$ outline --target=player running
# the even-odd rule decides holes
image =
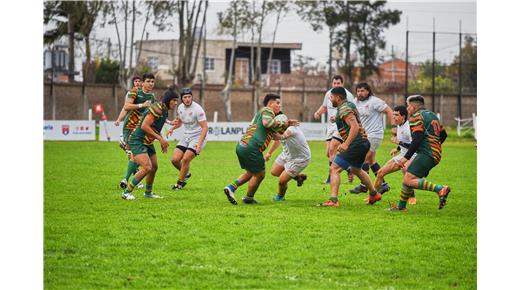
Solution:
[[[335,156],[338,147],[342,141],[341,137],[339,136],[337,127],[335,122],[335,118],[337,113],[337,108],[333,107],[330,99],[331,89],[338,87],[343,87],[343,77],[339,75],[335,75],[332,79],[332,88],[325,94],[324,99],[322,104],[319,108],[314,114],[314,119],[319,120],[321,115],[327,112],[328,120],[327,119],[326,138],[326,154],[329,160],[329,168]],[[346,89],[345,90],[347,97],[347,101],[354,103],[354,98],[353,94]],[[330,183],[330,174],[324,182],[326,184]]]
[[[229,202],[235,205],[237,204],[234,193],[238,187],[247,182],[248,182],[248,187],[246,195],[242,199],[243,203],[254,204],[258,202],[253,198],[256,192],[265,175],[265,162],[262,153],[268,146],[275,132],[285,129],[289,126],[295,126],[299,125],[298,120],[290,119],[286,122],[275,119],[275,114],[281,111],[281,103],[280,96],[273,94],[267,94],[264,98],[263,103],[264,107],[257,112],[246,131],[239,142],[236,147],[236,153],[240,163],[241,168],[245,169],[246,172],[241,175],[227,186],[224,188],[224,192],[227,197]]]
[[[393,114],[392,109],[382,100],[373,95],[370,86],[366,83],[359,83],[356,87],[356,93],[357,97],[355,103],[362,124],[366,131],[367,136],[370,143],[370,149],[365,157],[365,161],[361,168],[369,174],[369,167],[377,177],[377,171],[381,168],[376,159],[376,151],[381,145],[384,135],[383,113],[387,115],[387,118],[394,127]],[[357,194],[363,192],[367,192],[367,188],[362,184],[349,191],[352,193]],[[381,193],[387,192],[390,188],[383,178]]]
[[[135,130],[141,119],[144,111],[149,107],[151,103],[155,101],[155,96],[152,91],[155,84],[155,79],[153,74],[147,73],[143,75],[142,89],[141,86],[141,78],[137,77],[132,78],[134,87],[127,93],[125,103],[115,123],[117,127],[124,116],[123,129],[123,135],[120,141],[120,147],[126,151],[129,159],[125,176],[120,182],[119,185],[121,189],[125,189],[127,187],[128,181],[131,175],[136,173],[138,169],[138,165],[135,161],[131,152],[130,147],[128,144],[130,134]]]
[[[172,186],[172,190],[180,190],[185,187],[187,183],[187,179],[191,177],[190,168],[191,161],[199,154],[206,144],[206,138],[208,130],[208,125],[206,119],[206,115],[203,109],[200,105],[193,101],[193,96],[191,88],[184,88],[181,92],[181,99],[182,103],[177,107],[177,114],[176,125],[169,130],[167,134],[167,138],[172,133],[174,129],[184,125],[184,132],[180,141],[178,142],[171,159],[173,166],[179,170],[179,176],[176,184]]]
[[[273,164],[271,170],[271,174],[274,176],[279,177],[278,186],[278,194],[273,197],[273,201],[281,201],[285,200],[285,195],[288,188],[288,184],[291,179],[293,179],[297,182],[297,186],[302,186],[307,177],[305,174],[301,173],[309,164],[311,157],[311,152],[308,144],[302,131],[299,127],[291,126],[284,131],[280,131],[280,134],[274,134],[273,139],[275,140],[265,156],[265,160],[268,161],[275,150],[282,144],[283,151],[279,155]],[[283,114],[280,114],[274,118],[280,122],[288,122],[287,116]]]
[[[331,90],[331,101],[333,105],[338,111],[336,117],[336,124],[343,143],[338,146],[338,151],[330,168],[330,187],[331,197],[326,201],[318,205],[329,207],[339,207],[338,193],[340,182],[340,172],[350,167],[352,171],[370,191],[367,204],[373,204],[381,199],[381,194],[377,192],[372,184],[368,175],[361,167],[370,146],[367,136],[359,118],[359,115],[354,104],[347,101],[345,91],[342,87],[338,87]]]
[[[162,198],[152,192],[155,175],[158,168],[157,157],[153,143],[156,138],[160,143],[162,152],[166,154],[169,143],[162,137],[160,133],[165,122],[168,116],[168,111],[174,108],[177,104],[178,96],[176,92],[170,88],[163,93],[161,102],[155,102],[146,110],[143,117],[137,127],[131,135],[129,142],[135,161],[140,165],[140,169],[134,176],[131,182],[122,194],[122,198],[128,200],[132,200],[136,198],[131,194],[134,188],[146,175],[146,184],[144,196],[150,198]]]
[[[446,204],[448,196],[451,190],[449,186],[434,184],[424,178],[428,176],[431,169],[437,165],[441,160],[442,144],[447,137],[447,133],[442,125],[439,121],[435,113],[429,111],[424,108],[424,98],[419,95],[412,95],[407,98],[407,109],[410,116],[409,120],[412,137],[412,142],[405,156],[399,159],[399,166],[407,170],[404,177],[399,204],[388,209],[394,211],[406,211],[407,201],[414,191],[414,189],[426,190],[435,192],[439,197],[439,204],[438,208],[442,209]],[[410,160],[414,153],[418,153],[407,168],[406,163]]]
[[[405,156],[412,141],[409,122],[408,121],[408,113],[405,106],[396,106],[393,111],[393,115],[394,123],[397,125],[396,130],[396,136],[392,136],[392,143],[398,144],[397,148],[392,149],[390,153],[393,158],[390,160],[379,170],[374,183],[376,190],[380,191],[384,176],[397,171],[401,169],[398,163],[401,158]],[[416,204],[415,194],[412,194],[408,200],[408,204]],[[409,165],[411,161],[416,155],[415,153],[405,165]]]

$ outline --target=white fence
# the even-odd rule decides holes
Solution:
[[[44,140],[96,140],[95,133],[95,121],[68,121],[44,121]],[[207,141],[238,141],[245,132],[250,122],[208,122],[208,129]],[[122,125],[116,127],[114,121],[103,121],[99,123],[99,141],[118,141],[122,133]],[[319,123],[301,123],[300,127],[308,140],[324,140],[326,132],[326,125]],[[179,140],[182,136],[184,129],[181,127],[175,131],[167,140],[174,141]],[[165,124],[162,133],[165,137],[170,125]]]

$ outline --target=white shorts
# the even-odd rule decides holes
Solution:
[[[381,138],[377,138],[369,137],[367,138],[370,143],[370,148],[369,150],[373,152],[377,152],[375,151],[379,148],[381,144],[383,139]]]
[[[197,150],[195,150],[196,148],[195,147],[198,142],[201,135],[197,134],[198,135],[183,135],[183,136],[179,142],[177,143],[176,147],[180,147],[179,149],[183,150],[184,152],[187,148],[194,152]],[[201,150],[204,148],[206,143],[207,139],[205,139],[200,149]]]
[[[339,134],[337,127],[335,123],[329,123],[327,127],[326,137],[326,141],[330,141],[332,138],[336,139],[341,142],[342,142],[342,139]]]
[[[308,165],[310,161],[310,159],[305,160],[297,159],[291,160],[287,160],[288,158],[284,155],[286,154],[281,153],[277,158],[275,162],[276,163],[284,167],[289,176],[294,177],[295,177],[305,169]]]
[[[400,154],[392,158],[393,161],[397,163],[399,162],[399,160],[405,156],[408,150],[408,149],[401,147],[401,149]],[[417,155],[417,153],[414,153],[410,160],[413,160]]]

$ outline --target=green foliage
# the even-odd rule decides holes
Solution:
[[[448,69],[448,74],[454,81],[456,83],[458,82],[459,74],[459,62],[462,61],[462,88],[463,92],[476,93],[477,89],[477,47],[476,40],[470,36],[466,36],[464,40],[464,45],[462,48],[462,59],[460,55],[455,56],[454,60],[450,65]]]
[[[256,196],[259,206],[230,205],[222,192],[222,188],[242,172],[235,156],[235,142],[209,142],[203,152],[191,164],[192,176],[184,190],[174,193],[169,189],[178,177],[169,160],[173,143],[168,154],[158,153],[159,166],[153,190],[165,199],[149,200],[142,197],[142,189],[136,191],[136,201],[128,202],[121,199],[117,184],[125,172],[127,159],[115,142],[44,142],[44,285],[46,289],[110,289],[123,288],[146,289],[168,288],[185,289],[250,289],[254,288],[351,289],[446,289],[450,288],[475,289],[477,285],[477,242],[476,149],[473,141],[447,139],[441,163],[432,170],[428,179],[433,182],[449,184],[453,189],[445,209],[437,210],[438,199],[434,193],[416,190],[418,202],[406,214],[384,211],[389,202],[397,202],[402,175],[397,172],[386,178],[392,188],[377,205],[371,206],[364,205],[365,195],[340,195],[341,207],[336,209],[315,207],[329,196],[327,186],[321,184],[327,173],[324,142],[310,142],[313,160],[305,171],[309,177],[303,187],[297,187],[291,180],[285,202],[273,203],[270,198],[276,193],[277,179],[267,174]],[[386,138],[376,157],[381,164],[390,159],[388,152],[393,147]],[[346,175],[342,175],[341,193],[356,185],[346,183]],[[245,194],[245,184],[237,192],[238,198]],[[265,166],[270,170],[274,157]]]
[[[115,84],[118,82],[118,78],[120,66],[119,61],[113,60],[107,58],[103,58],[96,67],[95,76],[96,83],[100,83]]]

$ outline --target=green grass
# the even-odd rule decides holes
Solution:
[[[44,142],[44,288],[72,288],[76,289],[115,288],[151,289],[156,288],[259,288],[350,289],[354,288],[433,289],[475,289],[477,284],[477,247],[476,150],[473,140],[454,138],[445,144],[442,162],[432,171],[428,179],[433,182],[449,184],[453,189],[445,209],[437,210],[438,199],[433,192],[417,191],[418,203],[405,214],[384,211],[390,201],[397,202],[402,174],[395,173],[387,178],[392,188],[376,206],[365,206],[364,195],[340,195],[341,208],[319,208],[315,205],[328,197],[328,187],[320,183],[326,176],[327,165],[324,142],[310,142],[313,158],[305,172],[310,176],[301,189],[291,182],[285,202],[275,203],[270,200],[276,191],[277,179],[268,175],[255,195],[260,205],[229,204],[221,189],[241,173],[232,142],[209,142],[203,152],[192,164],[193,175],[183,192],[171,192],[170,187],[178,175],[169,162],[171,151],[166,155],[159,153],[159,164],[154,191],[166,198],[159,200],[147,200],[142,197],[142,189],[136,192],[137,199],[131,202],[122,200],[117,185],[126,167],[126,158],[116,143],[94,142]],[[388,160],[391,147],[386,138],[378,153],[378,160],[382,164]],[[346,183],[345,174],[342,180],[341,193],[355,185]],[[246,193],[244,185],[237,191],[239,197]],[[265,165],[270,170],[272,160]]]

